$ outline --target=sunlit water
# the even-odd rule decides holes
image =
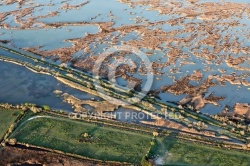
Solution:
[[[35,12],[32,13],[33,16],[45,15],[52,11],[59,11],[58,16],[40,19],[37,20],[45,23],[64,22],[78,22],[82,21],[91,22],[107,22],[113,19],[115,23],[112,27],[119,27],[123,25],[134,25],[137,17],[153,22],[164,20],[169,20],[171,16],[165,15],[160,15],[158,11],[152,10],[148,10],[151,6],[136,6],[130,9],[128,4],[123,4],[114,0],[105,0],[105,4],[102,0],[90,0],[90,3],[74,10],[66,10],[60,9],[61,5],[61,0],[53,1],[54,6],[41,6],[36,8]],[[58,98],[52,94],[53,90],[60,88],[67,92],[67,87],[58,83],[52,77],[37,75],[29,81],[30,72],[26,73],[26,69],[1,62],[1,68],[3,71],[7,70],[7,66],[12,66],[9,75],[2,71],[1,75],[0,86],[8,86],[1,89],[1,93],[6,95],[1,95],[0,101],[16,103],[27,102],[34,102],[40,104],[46,104],[58,109],[70,109],[69,105],[59,102]],[[94,25],[85,25],[81,26],[71,26],[54,29],[20,30],[12,30],[0,29],[0,40],[12,40],[11,44],[20,48],[42,46],[41,50],[50,50],[63,47],[69,47],[73,44],[63,40],[75,38],[84,37],[86,33],[91,34],[99,32],[98,26]],[[216,74],[221,75],[217,69],[226,69],[225,75],[234,72],[241,75],[242,71],[238,71],[228,67],[223,61],[221,65],[209,64],[205,64],[203,58],[198,58],[189,52],[186,45],[181,49],[190,56],[187,61],[196,63],[181,66],[182,59],[178,59],[176,63],[162,69],[164,73],[162,76],[156,76],[151,89],[157,89],[164,86],[173,84],[173,80],[167,77],[173,75],[178,79],[188,74],[192,74],[194,70],[202,70],[206,67],[211,67],[211,71],[203,72],[204,76],[203,80],[210,75]],[[223,96],[227,98],[219,102],[219,106],[208,104],[201,111],[205,113],[209,113],[214,114],[219,112],[223,109],[225,105],[233,106],[236,102],[243,103],[249,103],[248,95],[249,93],[248,88],[241,85],[231,85],[227,83],[225,86],[209,87],[207,94],[214,92],[218,96]],[[239,22],[247,25],[244,27],[231,28],[221,35],[226,35],[226,32],[233,34],[237,31],[244,46],[250,46],[249,40],[243,36],[245,31],[249,30],[250,22],[245,16]],[[177,102],[187,95],[182,95],[176,96],[170,93],[160,93],[159,96],[163,101],[173,101]],[[168,58],[164,54],[165,50],[160,51],[156,51],[148,58],[152,61],[166,62]],[[169,31],[184,28],[181,26],[172,26],[165,24],[165,25],[148,27],[149,29],[160,28],[165,31]],[[119,38],[118,46],[123,41],[127,41],[140,38],[137,33],[131,32],[130,34]],[[5,12],[18,9],[16,3],[11,5],[4,5],[0,6],[0,11]],[[98,46],[92,50],[95,54],[103,52],[103,48],[110,46],[104,44]],[[11,15],[5,21],[7,24],[9,22],[11,26],[18,26],[14,21]],[[180,73],[171,74],[169,70],[175,67],[180,67]],[[118,85],[126,86],[127,82],[121,78],[117,78]],[[202,0],[197,3],[208,2],[222,2],[218,0]],[[82,3],[80,0],[69,1],[70,5]],[[49,1],[38,0],[36,3],[43,4],[49,4]],[[186,18],[185,22],[201,22],[197,19],[191,20]],[[72,56],[77,58],[84,53],[81,51]],[[246,0],[241,0],[236,3],[250,3]],[[178,37],[184,37],[191,34],[179,34]],[[13,90],[11,83],[15,84],[16,90]],[[113,18],[109,17],[110,12],[116,17]],[[27,3],[22,7],[28,7],[32,6]],[[250,66],[246,62],[242,66],[247,67]],[[135,74],[135,76],[141,77],[145,83],[145,78]],[[173,15],[172,18],[178,18],[178,15]],[[232,0],[227,0],[227,2],[236,2]],[[213,49],[203,45],[204,48]],[[24,80],[21,82],[20,74]],[[190,43],[192,48],[195,43]],[[5,52],[1,52],[5,55],[9,54]],[[225,54],[221,52],[217,56]],[[184,1],[183,5],[188,5]],[[51,88],[41,88],[47,86]],[[149,50],[142,49],[144,52]],[[136,24],[145,24],[142,22]],[[24,84],[25,80],[28,85]]]

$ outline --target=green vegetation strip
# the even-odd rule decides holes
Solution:
[[[114,161],[134,163],[138,164],[143,156],[147,154],[151,147],[150,143],[152,136],[150,135],[145,135],[133,132],[116,129],[109,127],[92,124],[90,123],[74,121],[66,119],[60,118],[51,117],[51,118],[46,117],[42,117],[24,122],[17,128],[11,136],[11,138],[15,138],[18,142],[47,148],[60,151],[83,156],[90,158],[98,159],[106,161]]]
[[[200,165],[219,166],[217,165],[224,166],[249,166],[250,160],[250,156],[249,152],[244,153],[232,150],[226,150],[200,145],[192,143],[184,143],[174,137],[170,136],[163,138],[158,138],[155,144],[154,148],[152,148],[150,152],[150,156],[153,155],[160,155],[159,164],[170,165],[197,165],[202,166]]]
[[[0,109],[0,140],[2,140],[4,136],[7,132],[9,130],[11,130],[11,128],[10,128],[13,123],[14,125],[14,123],[18,118],[21,114],[21,111],[19,110],[10,110]],[[14,127],[13,125],[12,129]]]

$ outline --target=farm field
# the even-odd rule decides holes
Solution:
[[[150,149],[150,143],[152,136],[148,135],[143,135],[138,133],[126,131],[121,130],[103,126],[100,126],[93,124],[51,117],[45,117],[37,118],[27,121],[21,124],[14,132],[11,136],[11,138],[16,138],[18,142],[25,143],[37,146],[40,146],[52,149],[79,155],[90,158],[97,159],[105,161],[112,161],[127,162],[132,163],[139,164],[142,157],[147,154]]]
[[[11,125],[12,124],[13,124],[16,119],[17,119],[21,112],[20,110],[10,110],[0,109],[0,140],[2,139]]]
[[[233,165],[249,165],[250,161],[250,157],[248,152],[245,153],[233,150],[225,150],[197,144],[183,142],[175,137],[175,134],[164,137],[156,137],[153,145],[151,145],[152,137],[153,136],[145,134],[122,130],[118,129],[86,122],[72,120],[54,116],[48,116],[49,114],[42,113],[34,114],[28,111],[23,119],[19,123],[17,128],[9,138],[16,138],[18,142],[38,146],[69,153],[79,155],[90,158],[106,161],[111,161],[128,162],[134,164],[140,164],[142,157],[149,153],[149,156],[159,156],[154,158],[156,164],[171,165],[181,164],[182,165]]]
[[[243,165],[248,166],[250,163],[250,157],[249,152],[247,153],[240,152],[233,150],[224,150],[207,146],[200,145],[192,143],[186,143],[182,142],[179,140],[174,140],[174,138],[163,138],[165,139],[159,138],[161,139],[157,139],[156,146],[152,148],[150,152],[152,155],[156,155],[156,154],[160,156],[156,162],[157,164],[178,165],[203,165],[216,166],[220,165],[221,166],[225,165],[226,166],[231,165],[238,166],[236,165],[243,166]]]

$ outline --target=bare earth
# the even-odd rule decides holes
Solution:
[[[13,165],[34,165],[59,166],[94,166],[110,165],[107,163],[102,163],[88,160],[78,159],[73,158],[54,153],[43,151],[36,150],[22,149],[19,148],[6,146],[4,149],[1,149],[0,152],[1,159],[0,166]]]

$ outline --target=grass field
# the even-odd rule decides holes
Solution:
[[[12,124],[13,124],[16,119],[17,119],[20,114],[20,111],[18,110],[6,110],[0,109],[0,139],[2,139],[11,125]]]
[[[231,165],[235,166],[239,165],[240,166],[244,166],[242,165],[249,166],[250,164],[250,153],[246,154],[242,152],[243,153],[233,150],[224,150],[217,148],[208,147],[208,146],[199,145],[192,143],[186,143],[179,141],[174,141],[174,138],[170,138],[166,137],[168,138],[158,138],[156,145],[150,152],[153,155],[159,154],[161,156],[159,160],[158,160],[160,164],[177,165],[194,165],[223,166],[227,166]]]
[[[91,123],[75,121],[67,119],[59,118],[53,119],[46,117],[39,118],[28,121],[26,120],[34,115],[28,112],[20,123],[18,128],[13,133],[10,137],[15,138],[20,142],[62,151],[102,160],[107,161],[115,161],[128,162],[138,164],[140,163],[142,157],[146,155],[151,146],[150,143],[152,136],[122,130],[105,126],[99,126]],[[150,151],[150,155],[159,155],[160,157],[158,164],[175,165],[217,165],[225,166],[232,165],[236,166],[239,165],[250,165],[250,155],[233,150],[222,150],[222,149],[199,145],[192,143],[185,143],[175,139],[175,135],[171,135],[168,137],[157,137],[155,144]]]
[[[81,155],[86,157],[98,159],[106,161],[117,161],[135,163],[139,164],[141,160],[142,156],[146,155],[150,147],[150,143],[152,136],[148,135],[143,135],[141,134],[108,127],[102,127],[97,125],[84,122],[73,121],[66,119],[51,119],[46,117],[31,120],[24,123],[19,126],[14,132],[11,136],[11,138],[16,138],[18,142],[27,143],[33,145],[45,147],[62,151],[76,154]],[[83,135],[87,132],[88,136],[86,139]],[[80,138],[84,141],[79,143]]]

